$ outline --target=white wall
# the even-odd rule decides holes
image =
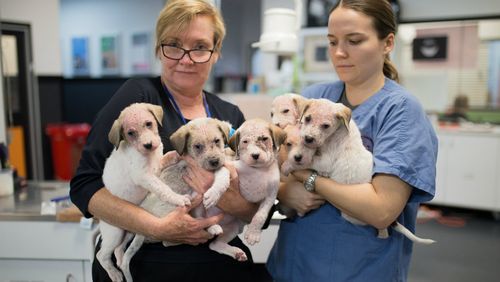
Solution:
[[[164,6],[166,0],[144,0],[140,1],[134,0],[60,0],[61,5],[60,17],[61,27],[60,34],[62,50],[63,72],[65,76],[72,76],[71,63],[71,38],[77,36],[89,36],[90,68],[91,76],[101,76],[102,72],[100,64],[100,56],[98,53],[100,49],[99,42],[101,36],[116,34],[120,36],[120,52],[121,74],[127,76],[131,74],[132,70],[131,63],[127,55],[130,51],[130,42],[132,34],[138,32],[149,32],[151,40],[151,62],[155,64],[154,49],[154,36],[156,20],[160,11]],[[159,73],[158,63],[155,66],[155,72]]]
[[[60,36],[59,23],[59,0],[0,0],[0,19],[3,21],[8,21],[31,24],[32,46],[34,61],[34,73],[37,75],[61,75],[62,71],[61,56],[59,41]]]
[[[465,18],[485,16],[498,16],[500,13],[500,1],[496,0],[477,0],[473,1],[467,0],[399,0],[401,7],[401,18],[405,21],[414,21],[432,19],[442,19],[451,18],[455,19],[460,18]]]

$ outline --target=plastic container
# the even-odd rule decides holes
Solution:
[[[54,177],[56,180],[69,181],[73,177],[80,159],[82,150],[85,144],[87,136],[90,130],[90,125],[86,123],[76,124],[63,124],[48,124],[46,127],[46,134],[50,137],[52,153],[52,160],[54,171]]]

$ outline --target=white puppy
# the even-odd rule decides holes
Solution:
[[[358,184],[371,182],[373,166],[373,159],[372,155],[363,145],[360,132],[355,122],[351,118],[351,110],[342,104],[332,102],[326,99],[310,99],[305,106],[302,116],[300,129],[302,138],[305,146],[315,149],[319,148],[322,153],[318,156],[314,156],[311,168],[317,171],[319,175],[330,178],[342,184]],[[434,242],[433,240],[419,238],[413,234],[401,224],[396,221],[390,226],[395,230],[401,233],[414,242],[425,244],[430,244]],[[365,225],[365,223],[342,212],[343,217],[355,224]],[[379,238],[387,238],[388,234],[387,229],[381,229],[379,232]]]
[[[214,182],[204,195],[204,205],[209,206],[213,206],[225,191],[229,185],[229,171],[223,166],[225,162],[225,152],[224,147],[227,143],[231,126],[229,123],[210,118],[199,118],[191,121],[187,124],[183,126],[171,135],[170,140],[177,153],[190,156],[197,162],[199,166],[207,170],[215,172]],[[187,168],[187,164],[183,159],[177,163],[166,167],[161,172],[160,177],[163,182],[167,183],[176,193],[195,196],[195,193],[183,179],[182,177],[186,172]],[[120,264],[119,264],[128,282],[133,282],[129,267],[131,259],[139,249],[143,243],[153,243],[159,241],[139,234],[129,234],[122,247],[135,235],[133,240],[127,249]],[[142,203],[142,207],[158,217],[163,217],[173,210],[177,206],[161,201],[155,194],[150,193]],[[208,232],[214,235],[222,234],[222,229],[219,225],[215,225],[208,228]],[[205,211],[203,206],[199,206],[194,209],[197,217],[204,216]],[[177,245],[170,242],[164,241],[162,245],[167,246]]]
[[[244,237],[247,243],[252,245],[260,241],[261,230],[274,203],[279,186],[279,168],[277,160],[277,151],[285,136],[284,132],[278,127],[268,122],[258,119],[245,121],[230,139],[229,144],[236,154],[236,159],[233,163],[238,173],[239,185],[239,190],[242,196],[247,200],[254,203],[259,203],[258,210],[247,227]],[[225,215],[222,225],[224,232],[215,239],[209,246],[213,250],[223,254],[229,255],[239,261],[246,261],[247,257],[241,249],[229,245],[228,243],[240,233],[244,224],[237,219],[229,215]]]
[[[271,106],[271,115],[272,123],[277,126],[283,129],[288,125],[293,125],[297,124],[305,102],[307,99],[302,96],[298,94],[292,93],[288,93],[275,97]]]
[[[145,103],[135,103],[125,108],[114,123],[109,133],[109,140],[115,147],[105,164],[102,177],[106,188],[115,196],[138,205],[146,196],[148,192],[154,193],[163,201],[182,206],[190,204],[190,198],[184,195],[180,195],[174,192],[163,182],[158,177],[159,169],[162,164],[163,148],[158,132],[158,125],[162,122],[163,112],[160,106]],[[95,256],[107,272],[112,281],[122,281],[122,273],[114,267],[111,257],[114,250],[119,246],[123,239],[125,231],[102,220],[99,225],[102,239],[101,248]],[[118,260],[122,259],[117,255]]]

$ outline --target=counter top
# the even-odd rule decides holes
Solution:
[[[69,182],[47,181],[42,182],[28,182],[28,186],[15,191],[13,195],[0,197],[0,221],[56,221],[56,214],[41,215],[41,210],[42,202],[50,203],[50,199],[57,197],[63,197],[69,195]]]

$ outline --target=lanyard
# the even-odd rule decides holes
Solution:
[[[185,124],[187,123],[186,120],[183,115],[175,100],[173,96],[168,90],[164,84],[162,83],[163,88],[168,97],[169,100],[178,114],[184,125]],[[205,94],[203,94],[203,101],[207,117],[211,117],[211,112],[210,112],[208,104],[206,100]]]

